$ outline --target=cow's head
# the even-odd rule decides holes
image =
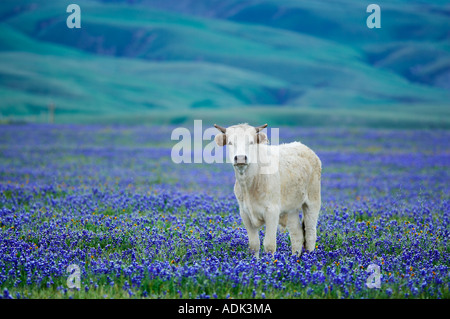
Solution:
[[[258,144],[267,144],[268,140],[267,135],[263,132],[260,131],[267,127],[267,124],[257,127],[253,127],[246,124],[242,124],[231,126],[227,128],[224,128],[215,124],[214,126],[222,132],[215,136],[216,143],[220,146],[228,145],[229,146],[228,150],[229,158],[235,167],[241,171],[245,171],[249,164],[257,162],[257,149],[255,146]]]

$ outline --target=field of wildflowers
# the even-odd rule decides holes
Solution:
[[[262,253],[260,260],[248,254],[246,232],[240,219],[233,192],[234,174],[230,164],[173,164],[170,155],[174,142],[169,139],[174,127],[154,126],[5,125],[0,127],[0,289],[3,298],[375,298],[449,298],[450,251],[449,246],[450,198],[449,193],[450,135],[449,131],[300,128],[280,128],[280,142],[299,140],[316,151],[323,163],[322,188],[323,203],[318,226],[317,250],[299,257],[291,255],[288,232],[278,232],[278,251],[273,256]],[[380,289],[366,286],[369,264],[381,266]],[[67,281],[70,274],[66,269],[74,263],[81,269],[80,289],[69,289]]]

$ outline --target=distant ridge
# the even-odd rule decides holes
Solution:
[[[82,29],[66,28],[65,3],[57,1],[23,0],[3,2],[0,6],[0,114],[3,118],[20,118],[44,122],[49,103],[56,103],[55,120],[105,116],[119,119],[122,115],[168,113],[178,110],[194,114],[198,108],[210,112],[223,109],[284,108],[306,112],[334,113],[338,110],[350,115],[354,110],[380,113],[383,105],[398,109],[399,115],[411,105],[418,116],[428,113],[437,120],[447,114],[450,103],[450,12],[444,1],[432,1],[425,4],[412,1],[393,1],[382,5],[382,29],[370,30],[365,25],[365,7],[352,1],[239,1],[235,0],[215,1],[206,0],[78,1],[82,11]]]

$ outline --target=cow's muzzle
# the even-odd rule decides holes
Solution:
[[[248,159],[246,155],[236,155],[234,158],[234,164],[235,166],[246,165],[248,164]]]

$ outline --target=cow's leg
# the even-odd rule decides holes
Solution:
[[[292,255],[297,254],[297,255],[301,254],[303,245],[304,245],[304,237],[302,225],[300,220],[299,213],[296,209],[295,211],[290,212],[288,215],[287,226],[289,233],[291,241],[292,251]]]
[[[263,242],[265,252],[268,252],[273,254],[276,250],[276,238],[279,221],[279,209],[273,208],[269,208],[264,215],[265,216],[266,234],[265,232],[264,244]]]
[[[317,223],[319,215],[320,207],[320,202],[315,201],[306,203],[302,206],[303,212],[303,226],[305,233],[305,246],[306,250],[311,252],[315,249],[317,234]]]
[[[259,258],[260,244],[259,231],[259,227],[254,227],[246,214],[241,214],[241,217],[243,221],[245,227],[247,231],[249,242],[249,247],[252,254],[257,258]]]
[[[314,250],[316,245],[317,231],[317,223],[321,206],[321,193],[320,176],[317,176],[310,185],[308,193],[308,197],[307,201],[303,204],[302,208],[303,212],[303,227],[305,234],[305,246],[306,250],[310,251]]]

